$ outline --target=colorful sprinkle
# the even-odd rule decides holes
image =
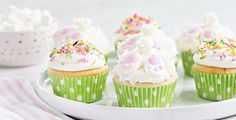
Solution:
[[[219,56],[219,59],[222,60],[226,59],[228,55],[233,57],[232,61],[235,61],[236,59],[236,53],[235,51],[236,41],[232,39],[224,38],[226,39],[213,39],[209,41],[202,41],[202,44],[199,46],[197,46],[197,53],[201,54],[200,59],[204,59],[207,55],[206,56],[206,52],[209,53],[209,52],[214,54],[213,55]]]
[[[159,24],[156,23],[152,18],[144,16],[141,16],[137,14],[134,14],[134,15],[128,18],[123,21],[120,27],[116,32],[117,33],[122,34],[126,36],[127,35],[131,35],[135,34],[140,33],[140,30],[142,26],[148,24],[152,24],[158,29],[160,28]]]
[[[83,40],[79,40],[73,43],[66,43],[59,48],[54,48],[51,54],[50,55],[50,62],[53,62],[56,56],[65,56],[69,58],[71,58],[72,53],[73,54],[77,54],[85,57],[83,58],[78,59],[78,63],[85,63],[90,62],[86,59],[86,55],[89,54],[91,54],[91,51],[95,51],[98,53],[93,55],[95,55],[102,59],[104,58],[103,54],[101,54],[101,52],[97,49],[96,49],[94,45],[89,43],[85,43]],[[92,63],[93,64],[94,64],[97,62],[93,60]],[[62,62],[61,61],[61,65],[63,65],[66,63]]]

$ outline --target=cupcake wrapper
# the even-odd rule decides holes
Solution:
[[[195,84],[198,94],[198,96],[204,99],[214,101],[219,101],[229,99],[233,97],[236,92],[235,85],[236,87],[236,74],[227,74],[223,75],[219,74],[211,74],[195,71],[197,70],[192,70],[193,76],[195,80]]]
[[[106,54],[105,57],[106,63],[108,63],[109,55],[110,54]]]
[[[77,76],[73,77],[69,77],[65,76],[66,77],[61,76],[57,76],[55,75],[49,74],[49,78],[51,79],[51,82],[54,94],[58,96],[66,98],[72,100],[83,102],[90,103],[100,100],[102,97],[103,92],[105,88],[106,80],[107,74],[108,76],[108,71],[105,71],[105,72],[92,76],[81,77]]]
[[[194,63],[193,58],[193,53],[190,51],[183,51],[181,54],[183,64],[184,70],[186,75],[191,76],[192,76],[191,70],[193,70],[191,68]]]
[[[151,88],[144,88],[132,87],[121,84],[115,81],[114,80],[114,84],[117,96],[118,101],[118,105],[121,107],[141,108],[149,108],[153,107],[160,108],[164,108],[172,106],[172,99],[175,87],[176,86],[176,82],[174,82],[168,85],[164,86],[155,87]]]
[[[175,59],[175,67],[177,71],[177,69],[179,60],[177,56]]]

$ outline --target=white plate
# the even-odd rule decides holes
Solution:
[[[102,100],[98,102],[92,104],[88,104],[74,101],[70,100],[60,97],[54,95],[51,88],[50,82],[47,78],[46,70],[41,75],[40,79],[37,81],[36,90],[39,96],[47,103],[59,111],[63,113],[67,114],[76,118],[81,118],[99,120],[127,120],[125,119],[134,120],[144,119],[149,120],[185,120],[213,119],[222,118],[236,114],[236,98],[231,99],[220,102],[213,102],[204,100],[198,97],[195,88],[193,79],[189,77],[183,76],[178,80],[177,85],[175,92],[173,107],[171,108],[164,108],[160,109],[154,108],[129,108],[117,107],[116,97],[113,86],[111,82],[110,76],[108,76],[108,81],[106,91],[104,96]]]

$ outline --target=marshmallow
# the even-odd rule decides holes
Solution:
[[[11,32],[24,31],[28,31],[37,30],[42,28],[54,26],[56,23],[55,19],[54,19],[48,11],[36,9],[31,9],[27,7],[26,7],[22,9],[18,8],[15,6],[10,6],[8,12],[5,14],[0,14],[0,32]]]

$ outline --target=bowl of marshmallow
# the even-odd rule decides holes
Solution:
[[[14,6],[10,6],[6,14],[0,14],[0,66],[13,67],[17,67],[28,66],[38,64],[48,59],[50,49],[53,42],[52,38],[55,31],[57,27],[57,23],[55,19],[51,15],[48,11],[44,10],[35,9],[31,9],[26,7],[21,9]]]

